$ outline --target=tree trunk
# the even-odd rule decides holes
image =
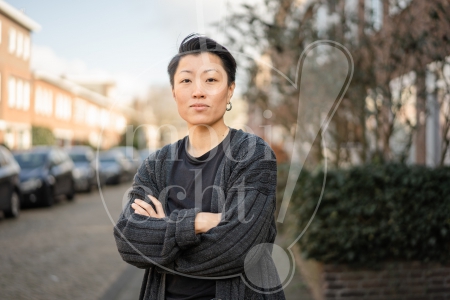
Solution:
[[[416,164],[425,165],[426,163],[426,81],[426,71],[424,67],[416,72],[416,87],[417,91],[416,96],[416,137],[415,141],[416,151]]]

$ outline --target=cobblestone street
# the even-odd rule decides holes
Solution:
[[[51,208],[35,208],[25,209],[17,220],[5,219],[0,220],[0,299],[5,300],[28,299],[82,299],[127,300],[138,299],[140,285],[144,271],[128,265],[121,259],[117,251],[112,232],[114,223],[108,218],[107,210],[115,221],[120,213],[122,198],[130,184],[124,184],[119,186],[109,187],[102,190],[105,201],[105,206],[98,191],[91,194],[77,194],[75,202],[69,202],[63,198]],[[285,291],[288,299],[311,299],[297,269],[296,275]]]
[[[73,202],[69,202],[63,198],[51,208],[32,208],[24,210],[17,220],[5,219],[0,220],[0,299],[98,299],[125,269],[127,264],[122,261],[117,251],[113,236],[113,225],[106,212],[98,191],[91,194],[78,194]],[[122,196],[130,184],[120,186],[108,187],[103,190],[106,205],[114,220],[119,216]]]

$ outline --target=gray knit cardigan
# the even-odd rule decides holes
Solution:
[[[128,200],[114,228],[114,235],[119,253],[124,261],[139,268],[146,269],[141,288],[140,299],[165,300],[165,273],[174,271],[182,275],[216,280],[216,299],[228,300],[261,299],[286,299],[271,255],[271,247],[252,247],[264,243],[273,244],[277,233],[274,214],[276,203],[275,193],[277,170],[275,156],[271,148],[260,137],[231,128],[235,133],[215,176],[213,193],[211,201],[211,213],[222,213],[222,220],[217,226],[202,234],[195,234],[194,220],[199,208],[175,210],[168,216],[159,219],[135,214],[130,204],[137,198],[150,202],[147,195],[151,194],[159,200],[167,212],[168,177],[174,161],[177,157],[177,143],[168,145],[150,155],[139,168],[128,196]]]

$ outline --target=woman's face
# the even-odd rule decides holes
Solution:
[[[226,110],[226,106],[230,99],[233,93],[235,85],[233,82],[229,87],[227,81],[227,74],[222,65],[221,59],[217,56],[206,52],[195,55],[187,55],[181,58],[174,76],[173,96],[177,104],[180,116],[188,123],[188,127],[199,125],[207,125],[212,127],[223,124],[223,116]]]

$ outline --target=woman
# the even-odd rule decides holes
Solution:
[[[140,299],[233,299],[285,299],[269,250],[257,245],[274,243],[276,233],[274,216],[275,206],[276,162],[274,153],[261,138],[226,126],[223,117],[226,111],[232,108],[231,99],[235,86],[236,62],[228,50],[210,38],[192,34],[182,41],[178,53],[169,63],[168,70],[174,99],[177,104],[179,114],[187,123],[189,131],[188,136],[153,153],[143,163],[135,176],[128,203],[121,214],[114,230],[118,250],[124,260],[137,267],[146,269],[140,293]]]

